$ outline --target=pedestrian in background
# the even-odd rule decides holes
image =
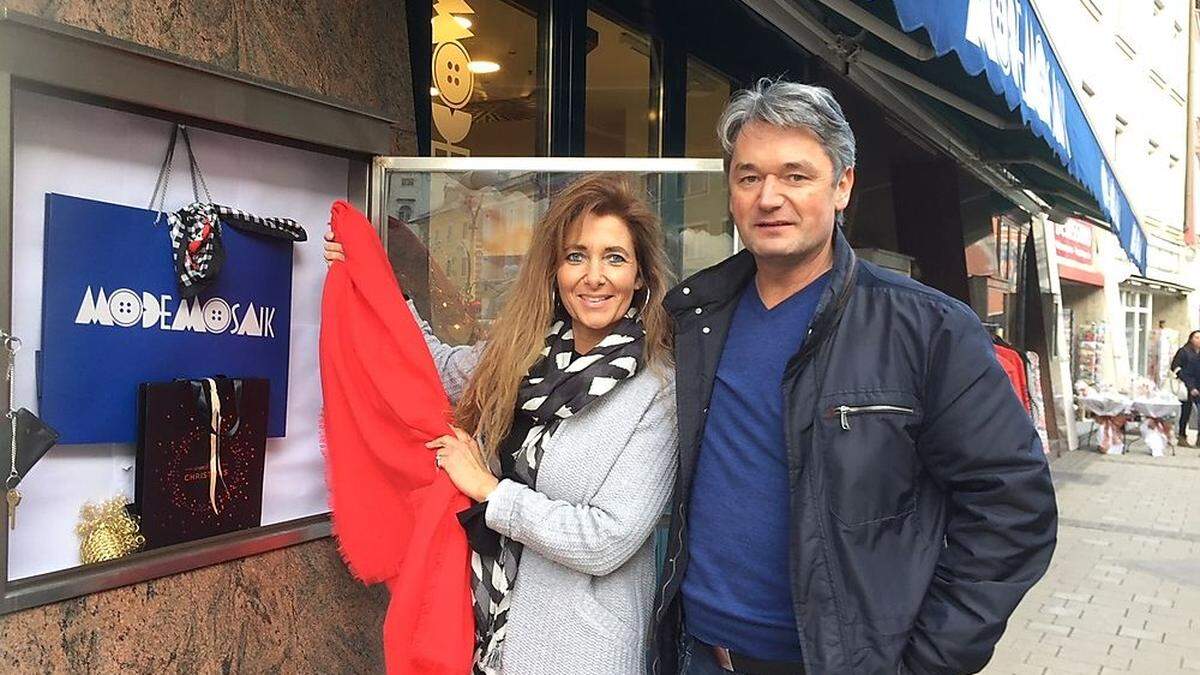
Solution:
[[[1173,374],[1184,383],[1186,398],[1181,398],[1181,411],[1178,432],[1178,446],[1190,446],[1187,437],[1187,427],[1193,407],[1200,401],[1200,330],[1190,332],[1188,340],[1175,354],[1170,367]]]

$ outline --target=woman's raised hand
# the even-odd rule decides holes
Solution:
[[[332,229],[328,229],[324,236],[326,242],[324,245],[324,257],[328,266],[337,261],[345,262],[346,259],[343,245],[335,240],[335,236]]]

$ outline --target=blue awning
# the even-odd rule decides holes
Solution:
[[[1146,274],[1147,242],[1142,229],[1060,65],[1038,17],[1028,0],[963,0],[957,3],[940,0],[892,0],[900,26],[906,33],[924,28],[938,57],[954,51],[966,73],[974,76],[984,73],[993,93],[1003,96],[1009,110],[1018,111],[1024,123],[1047,144],[1066,171],[1093,196],[1127,254],[1142,274]]]

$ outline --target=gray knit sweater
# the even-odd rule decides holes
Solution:
[[[625,675],[645,672],[645,658],[654,592],[655,558],[651,534],[669,499],[677,460],[674,383],[673,374],[644,370],[560,425],[558,432],[546,446],[535,489],[504,479],[489,498],[485,516],[489,527],[525,545],[513,592],[502,662],[502,672],[512,675],[568,674]],[[449,397],[457,401],[478,362],[479,348],[445,346],[418,317]]]

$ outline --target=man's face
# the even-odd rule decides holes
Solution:
[[[848,168],[839,176],[834,176],[832,162],[813,133],[802,129],[788,129],[752,121],[742,128],[734,146],[729,170],[730,210],[742,242],[760,263],[801,263],[815,258],[831,245],[836,213],[847,206],[854,180],[853,168]]]

